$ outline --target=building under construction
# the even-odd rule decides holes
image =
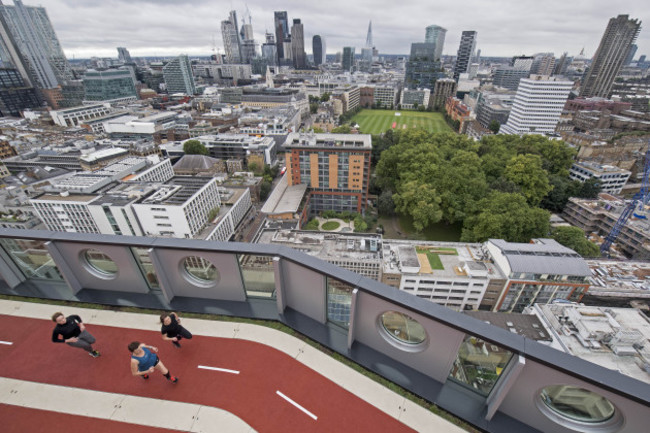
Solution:
[[[587,234],[594,233],[596,237],[605,237],[611,231],[628,204],[629,200],[618,198],[608,194],[600,193],[598,199],[590,199],[570,198],[562,215],[567,222],[584,230]],[[622,228],[616,240],[612,253],[618,252],[627,257],[646,260],[650,258],[650,222],[648,218],[648,206],[640,205],[641,209],[637,208]]]

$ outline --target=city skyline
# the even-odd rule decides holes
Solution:
[[[111,0],[100,3],[90,0],[43,0],[33,3],[28,0],[26,6],[45,6],[68,58],[116,57],[116,46],[126,46],[134,57],[143,56],[171,57],[183,53],[193,56],[213,54],[213,45],[218,53],[224,53],[220,24],[231,8],[242,14],[247,5],[252,18],[256,43],[262,45],[265,31],[273,31],[273,11],[286,10],[291,21],[296,17],[304,23],[305,40],[310,40],[317,33],[328,39],[328,54],[334,54],[345,46],[363,47],[365,40],[368,20],[373,20],[375,44],[381,54],[408,54],[410,43],[424,40],[425,26],[438,25],[448,29],[443,55],[455,55],[462,30],[476,30],[481,35],[477,48],[481,49],[484,56],[506,56],[551,51],[558,56],[565,51],[575,57],[583,47],[587,58],[593,57],[609,18],[622,14],[641,20],[650,15],[650,5],[636,0],[615,4],[604,0],[569,2],[552,1],[534,5],[505,0],[500,9],[498,4],[469,0],[461,6],[453,4],[444,5],[414,2],[405,5],[364,0],[341,6],[345,13],[336,13],[336,4],[313,5],[291,0],[269,7],[267,3],[256,0],[223,4],[213,0],[159,0]],[[638,49],[636,57],[650,53],[650,33],[642,29],[637,41]],[[312,44],[305,44],[310,55]]]

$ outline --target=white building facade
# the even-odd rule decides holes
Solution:
[[[516,134],[520,135],[531,134],[547,134],[554,133],[562,111],[573,85],[571,81],[562,80],[552,77],[536,75],[526,79],[521,79],[507,123],[501,127],[499,134]]]

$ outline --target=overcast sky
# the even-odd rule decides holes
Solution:
[[[191,55],[210,55],[215,41],[218,52],[223,53],[220,23],[232,8],[237,10],[240,22],[248,5],[256,38],[261,44],[265,30],[273,31],[273,10],[287,10],[290,21],[300,17],[304,26],[306,52],[311,53],[311,37],[317,33],[326,39],[328,53],[334,54],[344,46],[355,46],[358,54],[365,43],[368,21],[372,21],[374,42],[380,53],[409,54],[411,42],[423,42],[426,26],[436,24],[448,29],[443,53],[455,55],[462,30],[478,30],[478,44],[483,56],[506,56],[553,51],[558,57],[565,51],[576,56],[584,46],[587,58],[593,55],[610,18],[622,14],[645,21],[644,26],[650,26],[650,0],[420,0],[329,0],[325,1],[301,0],[268,1],[264,0],[229,1],[209,0],[22,0],[27,5],[40,5],[46,8],[68,58],[117,57],[116,46],[126,46],[133,56],[172,56],[184,53]],[[650,56],[650,30],[642,29],[637,40],[638,49],[636,59],[641,53]],[[4,4],[12,4],[11,0],[4,0]]]

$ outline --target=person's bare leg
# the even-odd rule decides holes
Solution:
[[[155,367],[155,369],[156,369],[162,373],[163,375],[167,375],[169,372],[169,371],[160,360]]]

